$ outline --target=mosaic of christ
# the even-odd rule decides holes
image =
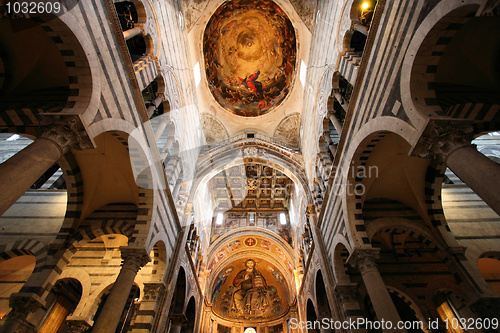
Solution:
[[[279,270],[269,263],[262,261],[258,262],[253,259],[249,259],[241,263],[241,266],[236,270],[235,264],[224,269],[218,276],[214,284],[212,296],[212,301],[215,305],[215,311],[224,317],[244,319],[249,320],[263,318],[271,318],[281,315],[287,308],[288,295],[285,281]]]
[[[291,23],[281,8],[272,1],[266,0],[257,1],[253,0],[233,0],[225,3],[217,9],[207,25],[204,35],[204,50],[206,74],[209,87],[213,95],[220,105],[235,114],[242,116],[258,116],[266,113],[281,103],[290,90],[296,62],[296,41],[295,32]]]

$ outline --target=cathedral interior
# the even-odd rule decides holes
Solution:
[[[372,332],[500,332],[500,0],[36,0],[30,1],[0,0],[0,332],[82,333],[163,332],[237,333]],[[384,321],[405,326],[376,326]],[[363,322],[358,328],[344,324]]]

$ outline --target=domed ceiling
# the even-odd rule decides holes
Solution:
[[[289,92],[293,78],[296,60],[296,37],[292,24],[281,8],[272,1],[264,0],[259,1],[249,0],[233,0],[225,3],[219,7],[209,21],[205,30],[203,43],[206,73],[209,87],[214,97],[222,107],[237,115],[251,117],[262,115],[279,105]]]

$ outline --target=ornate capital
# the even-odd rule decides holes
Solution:
[[[41,128],[41,137],[49,140],[55,143],[61,150],[62,154],[64,154],[73,149],[85,149],[92,148],[92,144],[86,132],[80,129],[82,127],[78,118],[74,117],[50,116],[52,117],[44,117],[40,120]]]
[[[82,333],[86,331],[87,331],[90,326],[86,321],[80,320],[67,320],[66,323],[66,325],[68,328],[67,332],[70,333]]]
[[[417,155],[420,157],[431,157],[436,158],[440,163],[445,163],[449,154],[459,148],[471,146],[471,142],[473,139],[473,127],[471,122],[465,121],[441,120],[436,120],[429,123],[413,152],[413,155]]]
[[[380,249],[371,248],[369,249],[355,249],[349,257],[347,261],[350,265],[354,267],[358,267],[361,274],[363,274],[372,270],[378,270],[376,263],[376,261],[379,257]]]
[[[145,249],[141,248],[120,247],[122,259],[122,269],[130,269],[136,273],[151,260],[151,259]]]
[[[144,283],[144,293],[143,300],[148,301],[155,301],[165,293],[166,289],[164,284],[160,282],[161,283]]]
[[[34,312],[40,308],[41,308],[42,304],[37,296],[33,295],[29,296],[25,296],[18,294],[12,294],[9,300],[9,306],[12,308],[8,315],[8,319],[12,319],[17,320],[21,322],[25,321],[27,317],[30,313]]]
[[[185,315],[183,314],[171,314],[170,313],[169,318],[172,322],[172,326],[183,326],[187,323],[187,319]]]

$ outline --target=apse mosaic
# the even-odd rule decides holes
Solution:
[[[282,102],[291,88],[296,60],[296,38],[294,29],[290,21],[281,8],[272,1],[266,0],[257,1],[251,0],[235,0],[228,1],[218,8],[207,25],[204,35],[204,50],[206,74],[209,87],[214,97],[221,106],[237,115],[244,116],[258,116],[266,113]]]
[[[215,311],[220,315],[227,318],[236,319],[251,320],[276,317],[284,313],[288,308],[288,298],[286,282],[280,271],[270,263],[264,260],[249,258],[241,262],[237,261],[226,267],[220,272],[213,286],[212,299]]]

